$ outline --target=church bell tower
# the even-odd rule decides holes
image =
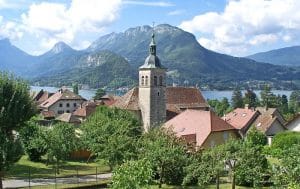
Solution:
[[[166,68],[162,66],[158,57],[156,54],[156,47],[154,30],[152,34],[152,39],[149,48],[149,54],[144,63],[139,69],[139,104],[141,111],[144,129],[144,132],[148,132],[151,127],[159,126],[166,121],[166,94],[165,96],[166,90]]]

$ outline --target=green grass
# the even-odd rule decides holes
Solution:
[[[162,189],[200,189],[200,187],[198,186],[188,186],[184,187],[180,186],[171,186],[163,185]],[[231,184],[229,183],[225,183],[227,184],[220,184],[220,189],[231,189]],[[207,189],[215,189],[216,187],[216,185],[210,185],[205,187]],[[237,186],[234,188],[239,189],[248,189],[252,187],[247,187]],[[156,186],[152,186],[151,189],[159,189],[158,186],[159,185],[154,185]],[[262,188],[266,188],[268,187],[264,187]]]
[[[29,169],[31,174],[31,178],[51,178],[55,177],[55,170],[53,165],[51,164],[47,166],[45,163],[39,162],[33,162],[29,161],[27,156],[23,156],[17,163],[13,165],[9,171],[5,173],[5,178],[28,178],[29,174]],[[77,174],[77,169],[79,175],[96,174],[96,166],[97,168],[98,175],[100,173],[108,172],[109,171],[109,167],[103,161],[86,163],[87,162],[73,161],[68,161],[66,162],[62,162],[60,165],[60,174],[56,176],[59,177],[65,177],[75,175]]]

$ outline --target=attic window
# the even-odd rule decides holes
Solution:
[[[244,113],[243,112],[242,117],[244,117],[248,114]]]
[[[184,128],[182,128],[178,131],[181,132],[182,132],[186,129]]]
[[[261,126],[261,122],[257,124],[257,127],[260,127]]]
[[[158,93],[157,93],[159,97],[160,95],[159,91]]]

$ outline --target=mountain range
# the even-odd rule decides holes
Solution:
[[[153,28],[149,26],[139,26],[120,33],[113,33],[102,36],[90,45],[87,49],[79,51],[73,49],[66,44],[62,42],[57,43],[51,50],[40,56],[32,56],[27,54],[14,46],[7,40],[0,40],[0,69],[11,71],[20,76],[30,80],[32,84],[36,84],[52,86],[70,85],[75,82],[89,85],[94,88],[107,86],[113,88],[124,86],[130,86],[136,84],[137,80],[138,67],[142,65],[148,53],[149,44]],[[268,82],[272,84],[276,88],[285,87],[283,88],[296,87],[291,84],[290,80],[294,81],[300,78],[300,69],[295,67],[280,66],[267,63],[262,63],[246,58],[235,57],[214,52],[203,47],[198,43],[194,35],[173,26],[163,24],[155,27],[154,31],[157,45],[157,53],[163,65],[168,68],[168,84],[175,83],[181,85],[197,85],[203,88],[212,89],[229,89],[239,85],[242,87],[251,87],[258,88],[261,83]]]
[[[247,57],[256,61],[265,62],[277,65],[297,66],[300,66],[300,46],[293,46],[291,47],[287,47],[269,51],[265,52],[258,53],[251,55]]]

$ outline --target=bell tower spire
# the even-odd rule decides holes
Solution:
[[[149,46],[149,54],[144,63],[139,69],[139,106],[140,106],[144,129],[145,132],[149,131],[152,127],[159,126],[165,122],[166,118],[166,97],[165,93],[166,89],[166,68],[161,64],[159,59],[156,53],[156,47],[154,29],[154,22],[153,24],[153,28],[150,45]]]

